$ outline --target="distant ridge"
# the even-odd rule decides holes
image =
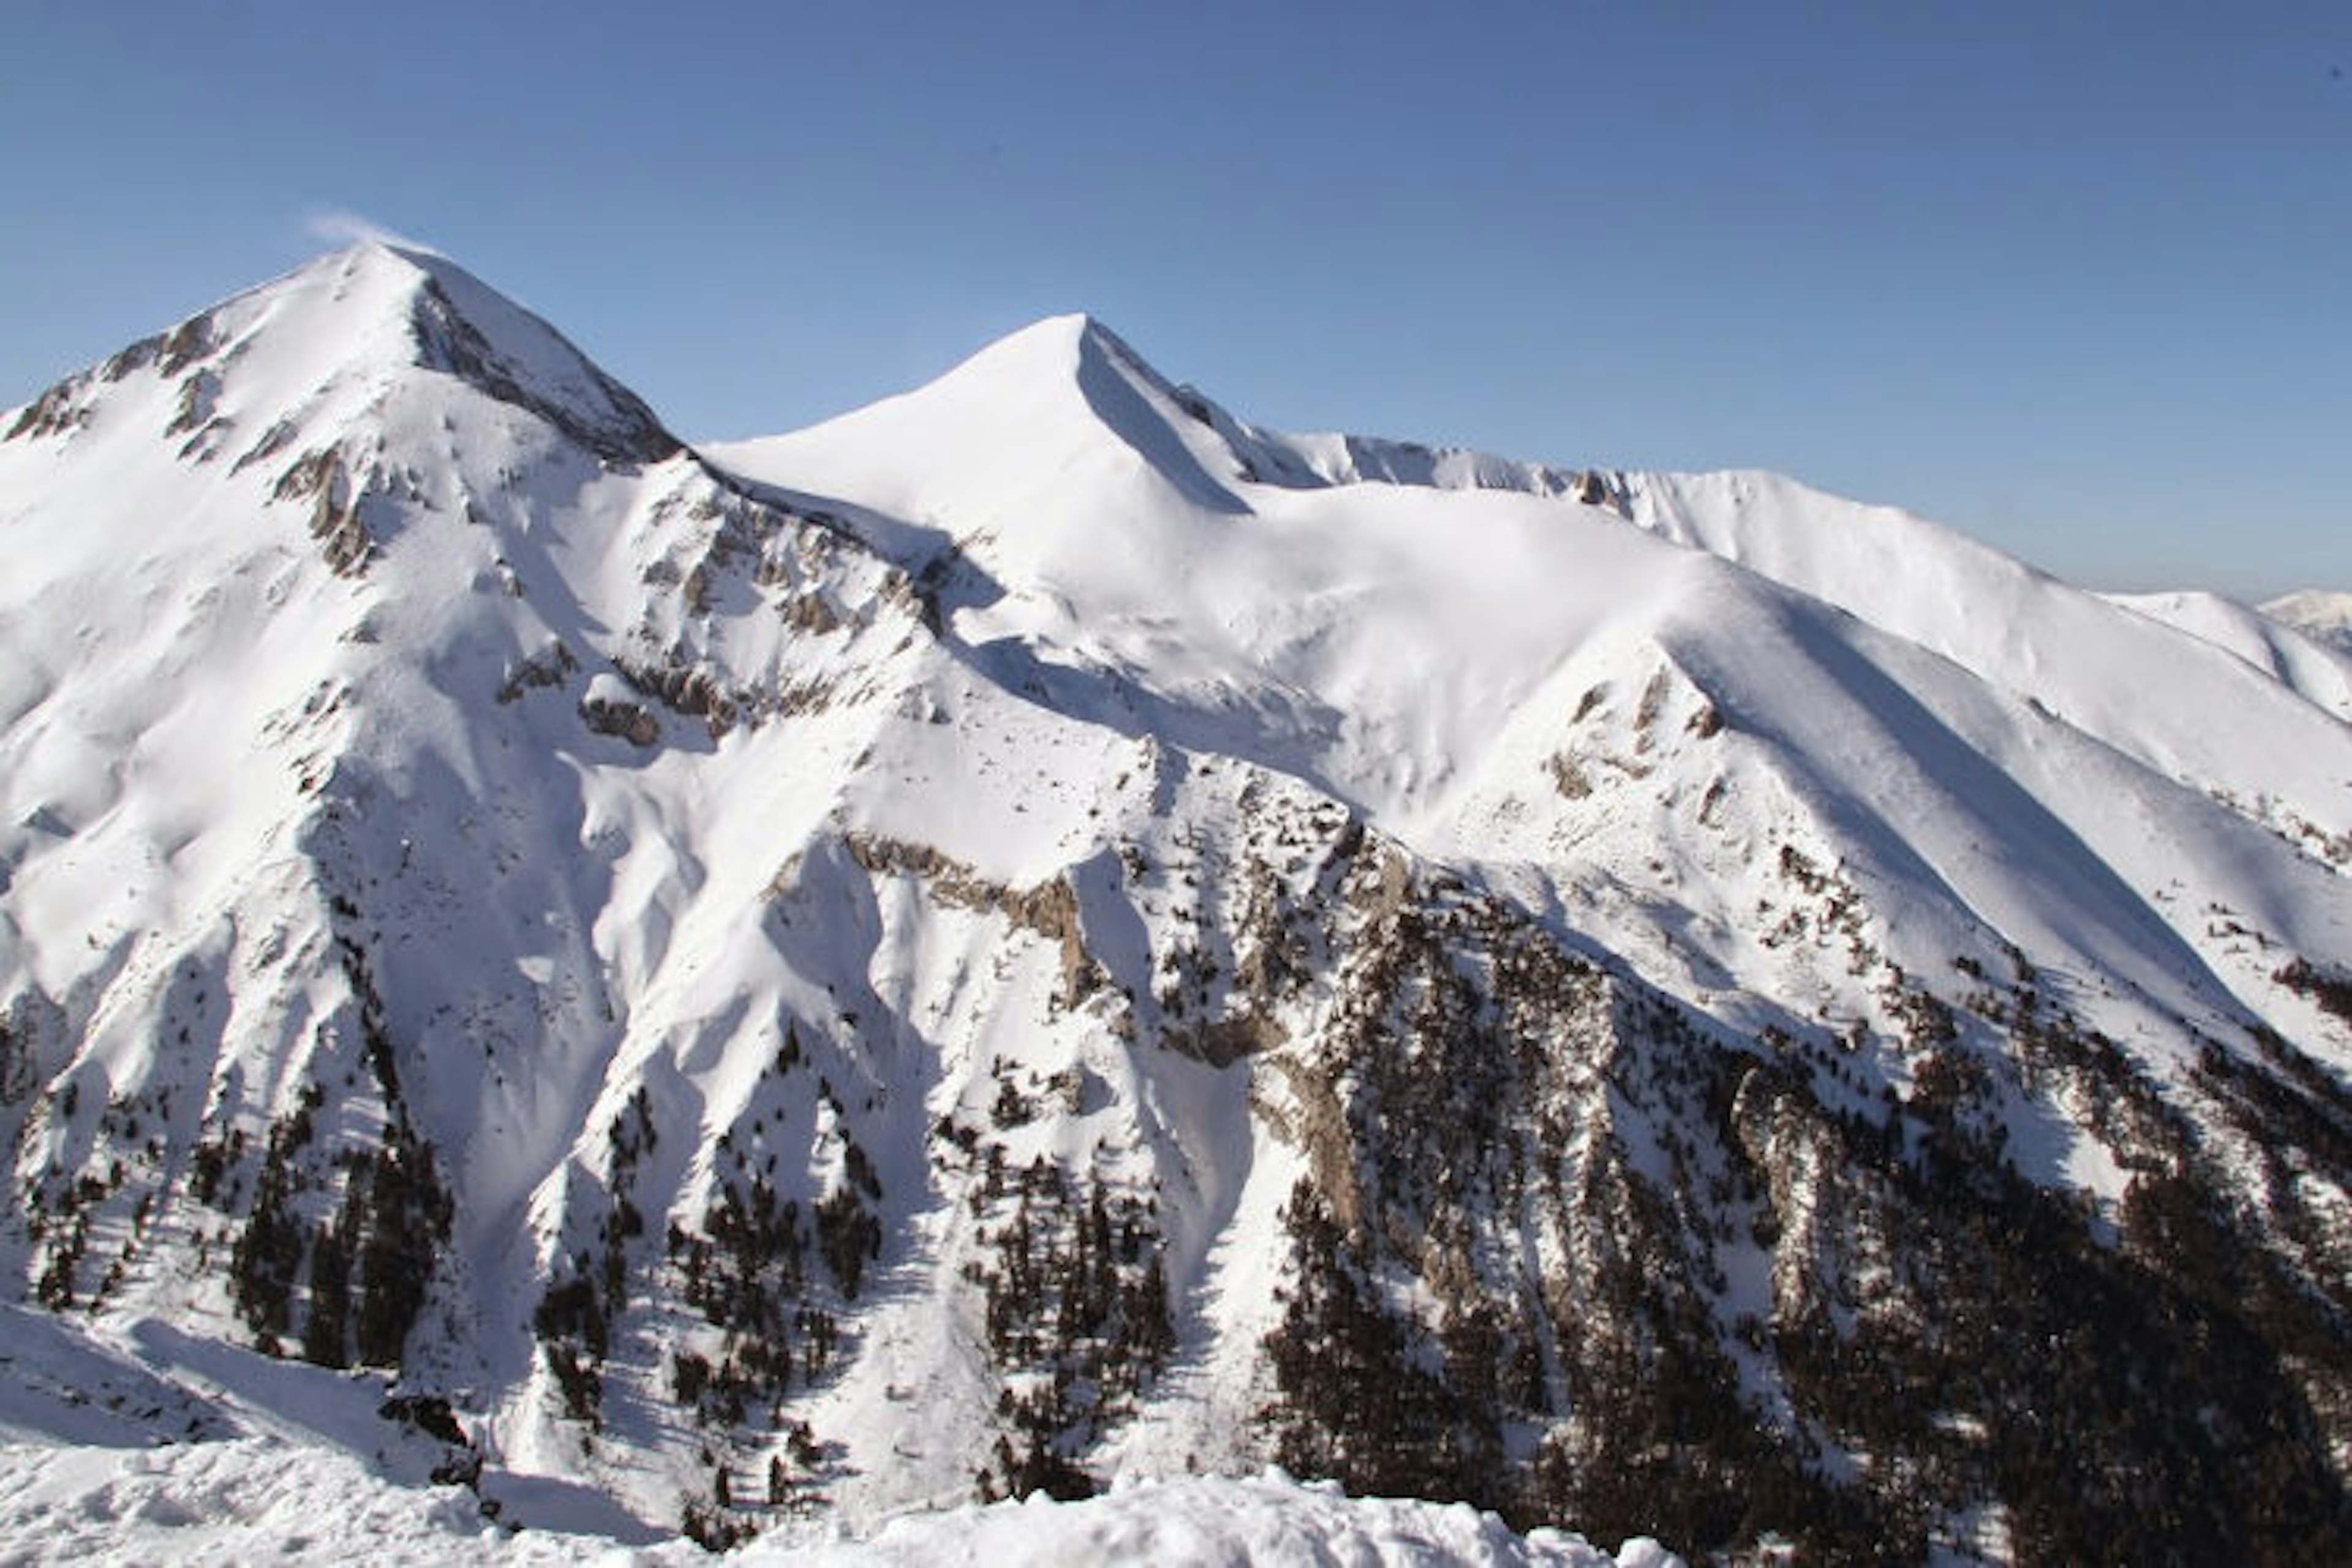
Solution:
[[[2346,651],[2352,651],[2352,594],[2311,590],[2288,594],[2263,605],[2263,614]]]

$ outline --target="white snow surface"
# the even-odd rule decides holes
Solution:
[[[1334,1564],[1402,1568],[1408,1564],[1543,1564],[1568,1568],[1680,1568],[1682,1559],[1645,1537],[1630,1541],[1611,1555],[1573,1534],[1545,1529],[1517,1536],[1496,1518],[1464,1504],[1443,1505],[1416,1500],[1347,1499],[1332,1483],[1299,1483],[1271,1468],[1255,1479],[1145,1480],[1079,1504],[1055,1503],[1044,1497],[898,1520],[866,1541],[837,1545],[759,1547],[744,1553],[747,1561],[805,1561],[821,1564],[926,1564],[950,1563],[1048,1562],[1061,1563],[1282,1564],[1307,1568]]]
[[[244,1564],[255,1562],[526,1564],[580,1563],[687,1565],[712,1560],[696,1544],[616,1521],[609,1503],[583,1488],[539,1483],[531,1529],[488,1517],[484,1496],[512,1503],[533,1482],[494,1475],[477,1491],[426,1482],[424,1449],[370,1414],[385,1391],[382,1379],[280,1363],[194,1340],[152,1320],[94,1332],[23,1308],[0,1307],[0,1563]],[[899,1515],[861,1540],[836,1522],[776,1514],[732,1562],[864,1565],[1003,1563],[1315,1565],[1524,1564],[1569,1568],[1679,1568],[1681,1560],[1647,1539],[1628,1542],[1613,1557],[1559,1530],[1517,1535],[1489,1512],[1412,1500],[1349,1499],[1330,1483],[1297,1481],[1271,1468],[1255,1476],[1138,1481],[1081,1503],[1056,1503],[1044,1497]]]
[[[480,1497],[458,1485],[403,1484],[388,1476],[383,1428],[323,1386],[300,1429],[285,1427],[224,1389],[202,1395],[158,1376],[148,1363],[170,1360],[157,1340],[126,1352],[10,1310],[11,1349],[0,1352],[0,1564],[339,1563],[418,1564],[690,1564],[712,1559],[683,1539],[614,1538],[601,1510],[576,1499],[542,1508],[543,1528],[520,1529],[486,1518]],[[1328,1483],[1300,1483],[1272,1468],[1255,1477],[1143,1481],[1076,1504],[1044,1497],[900,1516],[862,1541],[832,1524],[781,1517],[729,1559],[749,1564],[866,1565],[1005,1563],[1241,1565],[1548,1565],[1551,1568],[1679,1568],[1681,1560],[1647,1539],[1630,1542],[1612,1556],[1558,1530],[1517,1535],[1489,1512],[1412,1500],[1349,1499]],[[165,1429],[202,1407],[194,1440],[172,1441]]]
[[[688,1565],[715,1560],[689,1542],[624,1548],[604,1538],[548,1530],[509,1531],[480,1517],[476,1498],[460,1487],[397,1488],[350,1457],[314,1446],[244,1438],[155,1449],[0,1447],[0,1563],[216,1564],[226,1568],[259,1562],[515,1565],[571,1563]],[[1440,1563],[1496,1568],[1679,1568],[1682,1559],[1643,1537],[1609,1554],[1571,1533],[1542,1529],[1523,1536],[1468,1505],[1345,1497],[1327,1483],[1297,1483],[1274,1470],[1255,1478],[1152,1480],[1076,1503],[1033,1499],[899,1518],[864,1541],[785,1524],[724,1560],[827,1568],[1005,1563],[1221,1568],[1433,1568]]]

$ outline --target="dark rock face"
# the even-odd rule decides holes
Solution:
[[[589,728],[602,733],[618,736],[641,748],[652,747],[660,738],[659,720],[644,706],[628,700],[593,697],[582,700],[581,716]]]
[[[551,395],[499,351],[460,312],[438,279],[428,277],[420,288],[412,318],[421,365],[457,375],[490,396],[539,416],[586,450],[609,463],[646,465],[662,461],[684,450],[684,446],[634,394],[607,377],[563,343],[593,383],[601,409]]]

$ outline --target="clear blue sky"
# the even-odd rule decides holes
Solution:
[[[1038,315],[1090,309],[1160,365],[1261,423],[1457,442],[1574,465],[1776,468],[1843,493],[1907,505],[2096,586],[2207,585],[2246,595],[2352,579],[2352,5],[963,5],[48,4],[7,0],[0,33],[0,404],[324,247],[341,213],[429,242],[549,317],[691,437],[785,429],[908,386]]]

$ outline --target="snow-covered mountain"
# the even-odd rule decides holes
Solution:
[[[2194,1540],[2323,1552],[2352,1528],[2352,658],[2235,605],[2085,594],[1936,525],[1764,476],[1573,470],[1244,424],[1081,316],[1040,322],[919,390],[788,437],[695,450],[545,325],[438,257],[366,246],[226,302],[0,416],[0,1121],[12,1186],[0,1257],[22,1293],[272,1433],[330,1396],[457,1434],[445,1463],[520,1521],[567,1509],[716,1538],[808,1511],[862,1527],[912,1507],[1261,1464],[1693,1550],[1793,1538],[1825,1554],[2149,1555]],[[228,1347],[365,1372],[320,1380]]]

